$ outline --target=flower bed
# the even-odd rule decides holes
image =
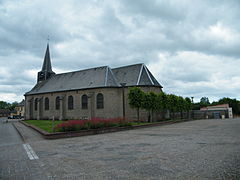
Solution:
[[[55,127],[55,131],[58,132],[76,131],[81,130],[97,129],[101,128],[114,127],[119,127],[132,126],[132,123],[122,118],[111,118],[107,119],[97,118],[93,118],[89,120],[70,120],[66,122],[59,124]]]

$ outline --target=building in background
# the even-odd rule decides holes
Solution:
[[[0,117],[8,117],[10,114],[10,110],[6,109],[0,109]]]
[[[229,104],[219,104],[221,105],[210,106],[204,107],[200,109],[200,111],[204,111],[206,115],[206,118],[233,118],[233,116],[232,107],[229,107]]]
[[[21,117],[24,117],[25,115],[25,100],[23,99],[15,108],[16,112],[17,110],[17,115]]]
[[[24,99],[19,103],[17,104],[13,111],[10,112],[10,117],[8,118],[14,118],[12,119],[19,118],[17,119],[24,118],[25,114],[25,101]]]

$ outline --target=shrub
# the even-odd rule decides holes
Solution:
[[[93,118],[89,120],[70,120],[66,122],[59,124],[55,127],[55,131],[61,132],[72,131],[85,130],[92,129],[96,129],[108,127],[116,127],[131,126],[131,122],[127,121],[126,119],[120,118],[110,118],[106,119],[100,118]]]

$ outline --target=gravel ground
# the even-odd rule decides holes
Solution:
[[[71,179],[228,179],[240,179],[240,119],[226,120],[201,120],[156,127],[121,132],[91,136],[47,141],[42,141],[31,143],[44,166],[45,170],[49,172],[49,177],[54,177],[57,179],[73,178]]]
[[[192,179],[213,179],[240,180],[240,119],[230,119],[221,120],[217,119],[215,120],[200,120],[180,123],[169,125],[154,127],[90,136],[53,140],[43,140],[35,134],[28,130],[24,130],[24,127],[20,128],[26,139],[40,159],[31,161],[31,163],[37,163],[39,168],[45,175],[49,179],[146,179]]]

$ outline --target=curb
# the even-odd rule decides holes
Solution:
[[[36,131],[42,135],[44,139],[57,139],[62,138],[77,137],[84,136],[101,134],[110,133],[116,132],[129,130],[143,128],[159,126],[168,125],[182,122],[193,121],[192,119],[188,120],[184,119],[186,120],[182,120],[164,121],[160,122],[151,124],[139,125],[130,126],[124,127],[115,127],[96,129],[88,130],[74,131],[64,132],[60,132],[50,133],[35,126],[24,122],[25,121],[18,121],[21,123],[26,126],[31,128]]]
[[[22,134],[16,126],[15,123],[12,123],[13,127],[14,127],[21,138],[24,143],[25,141],[25,140]]]

